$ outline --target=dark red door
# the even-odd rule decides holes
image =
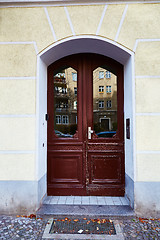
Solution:
[[[54,63],[48,67],[48,113],[49,117],[48,124],[47,179],[48,195],[97,195],[124,196],[124,134],[123,101],[123,66],[115,61],[106,57],[94,54],[79,54],[66,57]]]

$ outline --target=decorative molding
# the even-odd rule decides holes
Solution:
[[[35,49],[36,54],[38,54],[38,50],[37,45],[35,41],[22,41],[18,42],[20,41],[14,42],[10,41],[12,42],[0,42],[1,45],[22,45],[33,44]]]
[[[124,21],[128,7],[128,3],[125,7],[124,12],[123,12],[121,20],[119,25],[115,39],[116,42],[119,36],[120,31]]]
[[[14,150],[10,150],[6,151],[0,150],[0,154],[35,154],[35,151],[30,151],[26,150],[24,151]]]
[[[160,40],[160,38],[155,39],[157,38],[153,39],[136,39],[135,44],[133,50],[135,53],[137,48],[139,42],[159,42]]]
[[[47,8],[44,8],[47,19],[52,33],[54,40],[55,41],[57,41],[57,38],[55,32],[53,28],[53,26],[50,19]]]
[[[160,151],[137,151],[137,154],[160,154]]]
[[[0,115],[0,118],[35,118],[36,116],[36,114],[7,114],[3,115]]]
[[[64,7],[65,12],[70,26],[72,33],[74,36],[76,35],[74,30],[72,22],[70,18],[69,13],[67,9],[67,7]]]
[[[105,5],[103,10],[101,18],[96,32],[96,35],[98,35],[101,28],[102,23],[107,9],[108,5]]]
[[[46,6],[44,7],[51,6],[59,6],[76,5],[99,5],[106,4],[106,0],[45,0],[41,1],[37,0],[14,0],[16,1],[8,0],[1,0],[0,5],[1,3],[1,7],[31,7]],[[158,0],[130,0],[126,1],[120,0],[107,0],[107,4],[123,4],[148,3],[160,3],[160,1]]]
[[[41,52],[40,51],[39,57],[41,57],[44,53],[48,51],[54,47],[62,43],[64,43],[71,40],[82,39],[84,39],[89,38],[87,39],[101,40],[105,42],[110,43],[115,46],[116,46],[121,49],[130,54],[131,56],[133,53],[133,51],[120,44],[119,43],[107,38],[99,36],[93,35],[89,35],[85,34],[87,35],[77,35],[70,37],[68,37],[64,39],[59,40],[46,48]]]
[[[155,113],[157,112],[150,112],[152,113],[149,112],[147,113],[136,113],[136,116],[160,116],[160,113],[159,112]]]
[[[143,75],[139,76],[135,76],[135,78],[142,79],[150,78],[155,79],[160,78],[160,75]]]
[[[36,80],[36,77],[0,77],[0,80]]]

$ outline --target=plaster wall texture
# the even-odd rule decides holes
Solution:
[[[0,87],[2,93],[0,97],[0,130],[1,134],[0,143],[0,173],[2,171],[1,180],[28,181],[37,180],[37,174],[38,168],[42,168],[45,164],[36,162],[35,154],[36,148],[36,124],[35,120],[36,108],[36,89],[39,80],[37,76],[37,54],[41,52],[56,41],[72,36],[78,36],[87,34],[94,36],[98,35],[114,41],[135,52],[135,59],[136,113],[136,141],[137,157],[135,157],[135,162],[136,168],[130,172],[134,172],[134,182],[137,183],[135,194],[135,202],[138,201],[137,207],[142,204],[142,200],[148,196],[149,190],[147,182],[152,182],[152,186],[160,181],[158,173],[159,164],[160,138],[159,115],[160,111],[159,102],[160,62],[160,33],[159,29],[160,19],[160,4],[136,3],[138,4],[123,4],[75,6],[43,7],[0,8],[1,19],[0,26],[0,50],[1,54],[0,69]],[[160,202],[159,194],[154,201]],[[37,206],[37,198],[35,198],[35,206]],[[6,196],[10,197],[9,190]],[[35,189],[39,186],[35,183]],[[159,206],[156,211],[160,211]],[[11,151],[17,151],[15,154]],[[5,167],[9,164],[9,168]],[[30,173],[28,169],[32,169]],[[152,155],[150,151],[154,152]]]
[[[33,154],[29,154],[29,153],[27,154],[0,154],[0,167],[1,165],[0,172],[0,180],[5,181],[31,181],[35,180],[35,165],[34,161],[35,157],[33,152]],[[4,169],[7,169],[7,171],[4,171]],[[16,171],[16,175],[15,173]]]
[[[36,110],[36,97],[35,92],[36,94],[35,83],[35,79],[28,79],[26,78],[25,80],[21,79],[11,79],[13,78],[5,80],[6,79],[1,79],[0,84],[1,93],[0,96],[0,114],[5,115],[10,114],[14,115],[15,114],[35,114]]]
[[[1,117],[0,120],[0,131],[1,135],[0,142],[0,151],[35,151],[35,118],[33,117],[10,117],[10,118],[6,116],[7,117]],[[4,169],[5,172],[8,169]],[[16,176],[16,171],[15,174]]]
[[[72,31],[69,24],[66,13],[64,7],[48,7],[47,9],[49,18],[50,18],[51,23],[56,34],[56,39],[59,40],[67,37],[72,36]]]
[[[145,77],[141,78],[136,78],[136,112],[139,113],[160,113],[159,95],[160,83],[160,78],[155,77],[155,78],[150,77],[146,78]]]
[[[1,24],[0,22],[1,30],[1,41],[8,42],[20,42],[35,41],[37,45],[39,52],[42,48],[43,49],[53,42],[53,38],[51,30],[45,13],[44,8],[19,8],[15,7],[17,8],[4,8],[0,9],[1,19]],[[11,48],[14,50],[12,47]]]

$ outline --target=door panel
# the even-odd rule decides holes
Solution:
[[[118,63],[108,58],[94,54],[79,54],[62,59],[48,67],[48,112],[49,116],[48,127],[48,164],[47,166],[48,172],[47,176],[48,180],[48,195],[105,195],[122,196],[124,193],[124,148],[123,103],[123,67]],[[89,126],[92,129],[89,140],[88,129]]]

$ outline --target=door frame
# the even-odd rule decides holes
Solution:
[[[122,196],[124,195],[124,175],[125,171],[124,158],[124,96],[124,87],[123,66],[112,59],[105,57],[102,55],[88,53],[86,54],[78,54],[67,56],[52,64],[48,68],[48,109],[49,119],[48,123],[47,160],[47,168],[48,172],[47,177],[47,191],[48,195],[73,195],[73,193],[77,195],[87,195]],[[96,134],[92,134],[92,139],[87,138],[88,126],[93,127],[93,84],[94,82],[92,78],[94,69],[101,66],[102,66],[117,76],[117,134],[112,138],[97,138]],[[78,76],[77,78],[78,96],[79,107],[77,112],[79,121],[77,130],[73,138],[57,138],[54,129],[55,114],[54,109],[54,101],[55,101],[53,89],[54,89],[53,76],[54,72],[64,66],[68,68],[69,66],[77,70]],[[76,166],[71,170],[73,165]],[[106,168],[105,172],[102,170]],[[67,168],[68,165],[71,166]]]
[[[135,144],[136,146],[135,138],[136,140],[135,131],[135,92],[134,57],[134,52],[128,49],[114,41],[98,36],[85,35],[83,36],[76,36],[70,37],[60,41],[58,41],[47,48],[37,56],[37,94],[36,117],[36,134],[37,138],[36,145],[36,169],[39,193],[39,202],[47,193],[47,185],[46,178],[47,172],[46,168],[47,162],[47,123],[45,119],[45,115],[47,112],[47,68],[50,64],[59,59],[68,55],[85,52],[96,53],[104,55],[113,59],[123,64],[124,68],[124,107],[125,149],[125,177],[126,181],[125,192],[126,195],[130,201],[130,205],[134,208],[134,188],[136,163],[136,149]],[[131,127],[131,138],[129,139],[126,138],[126,119],[130,117]]]

